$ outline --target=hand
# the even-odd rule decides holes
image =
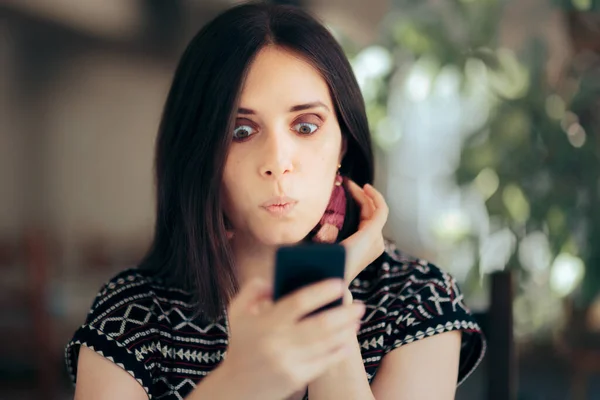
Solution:
[[[232,385],[243,385],[245,393],[252,394],[247,398],[266,399],[281,399],[303,389],[312,381],[330,368],[352,354],[358,328],[365,309],[363,304],[345,304],[307,317],[313,311],[341,297],[347,290],[345,283],[340,279],[323,281],[303,288],[274,303],[270,286],[259,280],[249,281],[232,301],[229,308],[230,341],[226,357],[221,366],[231,378]]]
[[[351,180],[346,178],[347,187],[354,198],[361,207],[360,220],[357,232],[340,243],[346,248],[347,258],[345,279],[348,284],[367,266],[380,256],[384,250],[384,241],[382,230],[387,220],[389,209],[383,196],[371,184],[366,184],[363,189]]]

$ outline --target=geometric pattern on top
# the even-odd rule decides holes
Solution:
[[[65,348],[66,366],[73,385],[76,381],[79,348],[83,345],[93,350],[129,373],[144,389],[150,399],[183,399],[225,358],[228,344],[227,324],[224,317],[213,323],[206,323],[201,316],[196,316],[191,294],[181,289],[166,286],[161,280],[135,268],[130,268],[121,272],[107,282],[99,291],[83,324],[78,328]],[[396,348],[448,331],[462,330],[462,339],[459,372],[457,384],[461,384],[482,360],[487,344],[478,324],[465,304],[462,293],[453,277],[427,261],[400,252],[392,241],[386,241],[384,253],[353,280],[350,286],[354,299],[364,302],[366,309],[357,338],[359,342],[367,377],[371,382],[384,356]]]

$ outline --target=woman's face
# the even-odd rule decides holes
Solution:
[[[314,228],[324,213],[333,188],[337,166],[341,161],[344,145],[327,84],[316,69],[294,54],[273,46],[267,46],[259,53],[251,66],[243,88],[234,131],[229,133],[234,137],[226,161],[223,180],[224,210],[233,225],[236,239],[270,245],[290,244],[299,242]],[[290,202],[290,205],[265,207],[270,203]]]

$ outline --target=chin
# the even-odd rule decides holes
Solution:
[[[263,231],[256,235],[257,239],[262,243],[269,246],[274,246],[291,245],[296,244],[302,241],[308,234],[311,230],[293,229],[279,229],[275,228],[267,232]]]

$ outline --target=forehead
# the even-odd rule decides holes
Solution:
[[[320,100],[332,109],[331,101],[328,86],[318,70],[299,55],[275,46],[267,46],[260,51],[250,66],[246,80],[242,89],[240,106],[256,109],[264,107],[288,108],[292,105]]]

